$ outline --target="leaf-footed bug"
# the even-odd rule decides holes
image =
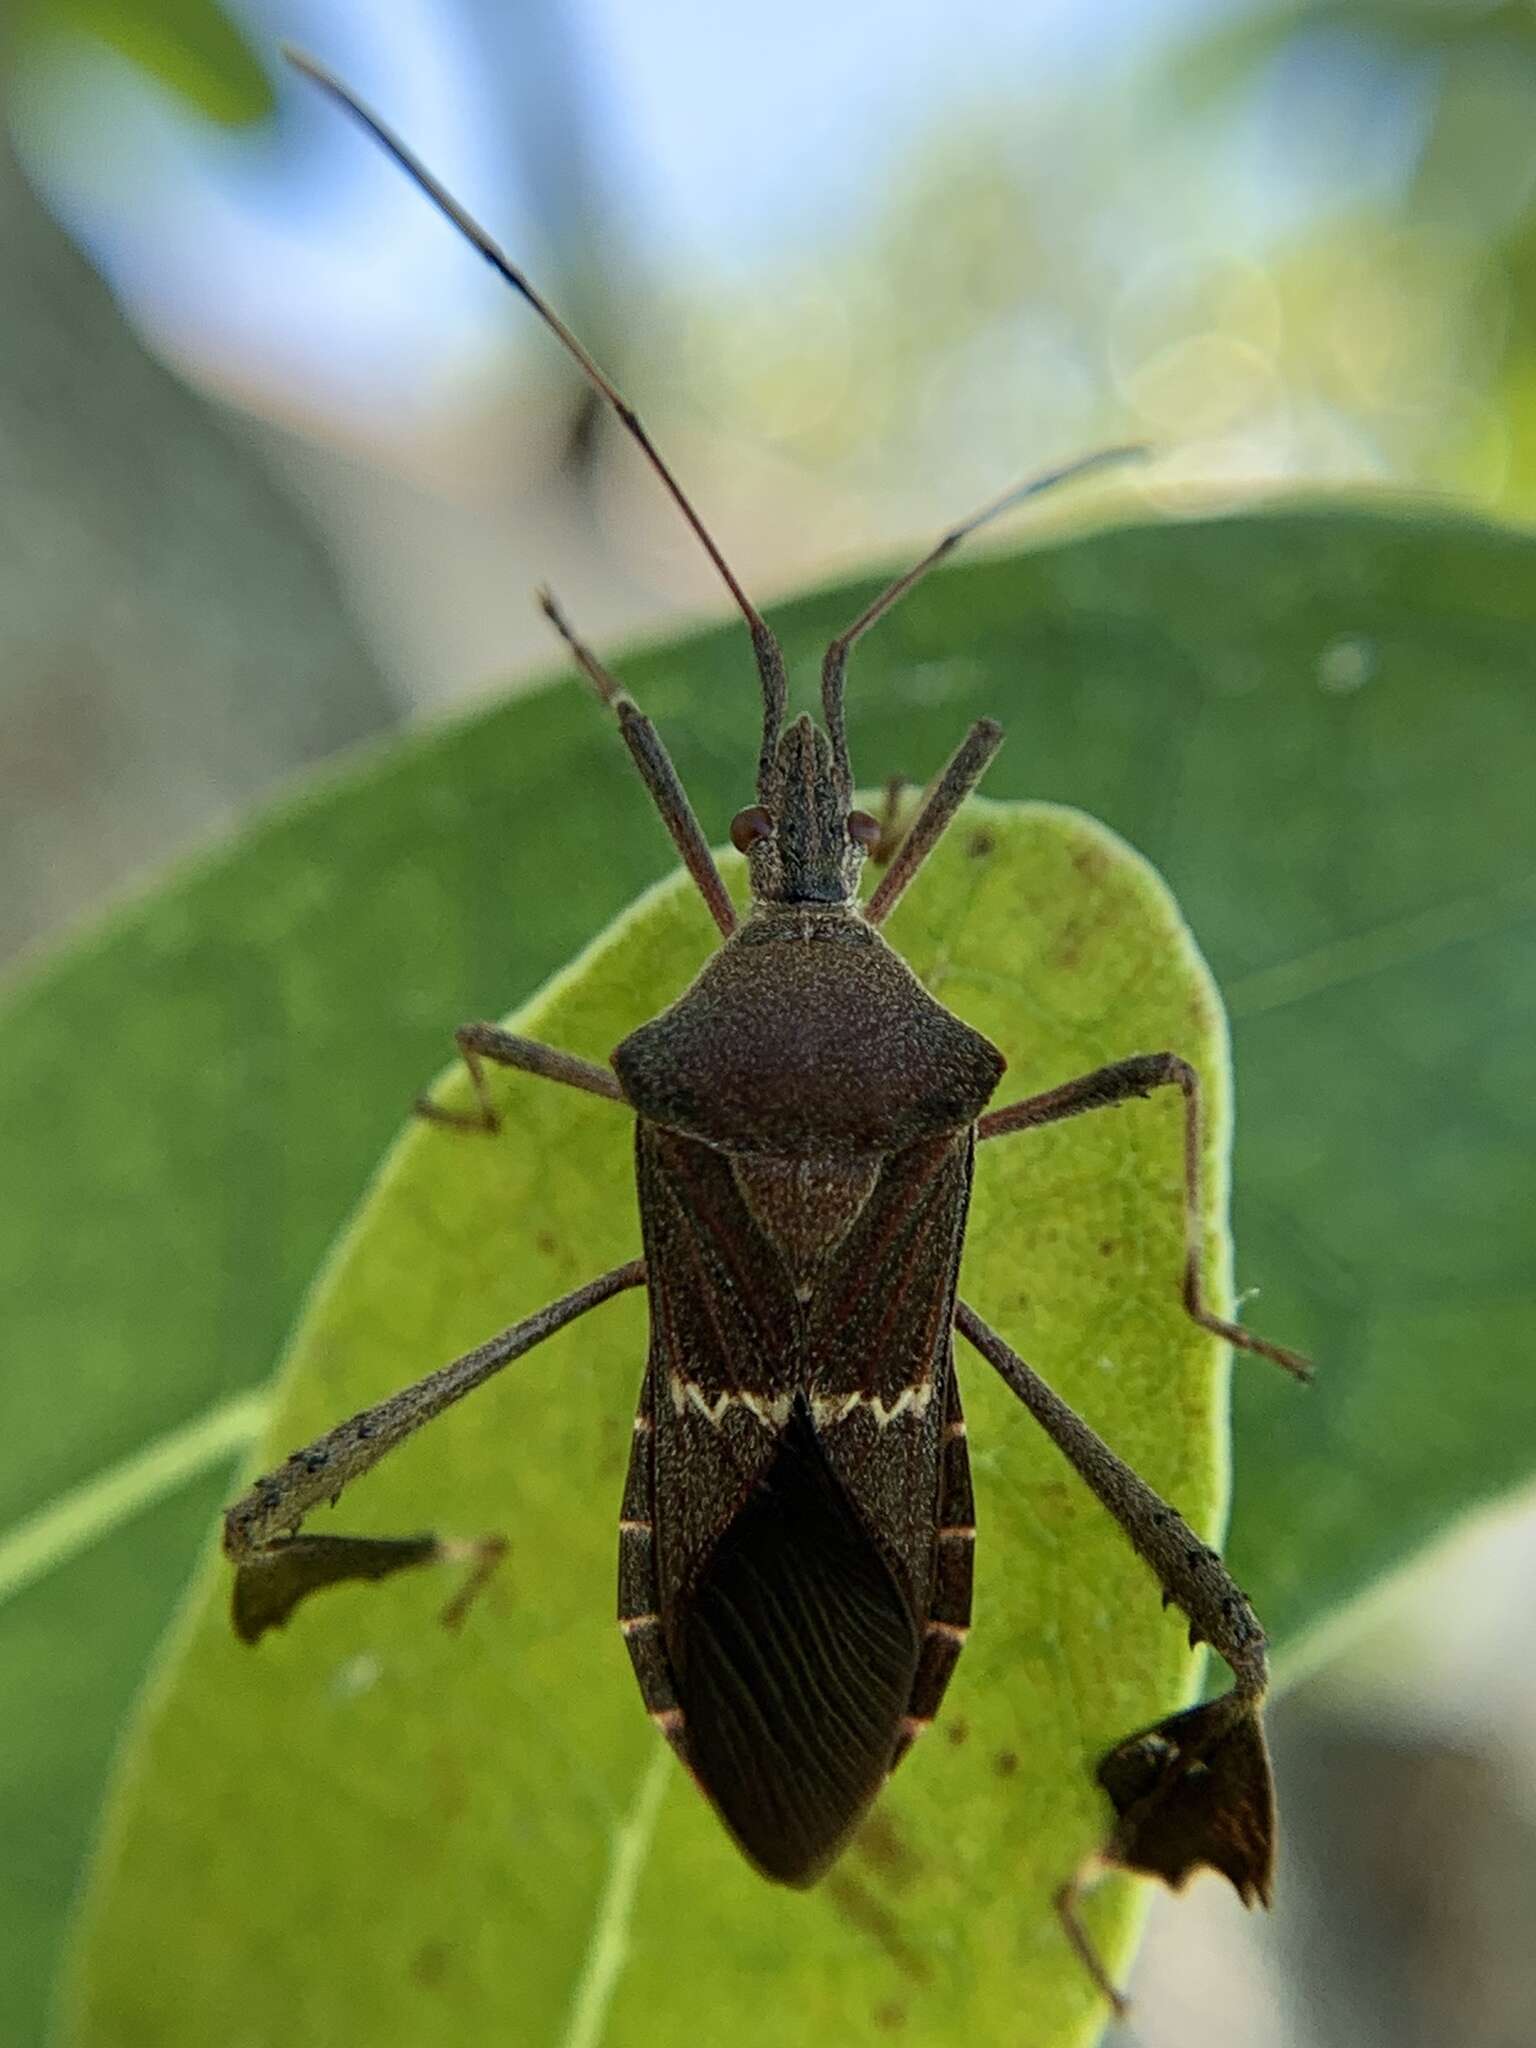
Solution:
[[[675,1004],[621,1042],[606,1068],[478,1022],[456,1034],[480,1107],[467,1116],[419,1103],[434,1121],[497,1132],[485,1061],[589,1091],[634,1113],[643,1253],[317,1439],[255,1485],[225,1516],[237,1632],[252,1642],[323,1585],[387,1575],[448,1553],[438,1540],[301,1535],[302,1521],[425,1423],[544,1339],[627,1288],[647,1289],[651,1339],[620,1519],[619,1620],[646,1707],[748,1858],[769,1878],[803,1887],[823,1874],[941,1702],[970,1624],[974,1531],[968,1449],[952,1355],[956,1327],[1034,1415],[1235,1679],[1228,1693],[1124,1738],[1098,1765],[1116,1817],[1101,1860],[1178,1883],[1203,1864],[1224,1871],[1246,1902],[1269,1897],[1274,1799],[1260,1715],[1268,1672],[1264,1632],[1217,1555],[955,1293],[976,1145],[1174,1086],[1184,1097],[1185,1310],[1200,1326],[1305,1378],[1306,1362],[1207,1309],[1200,1272],[1201,1105],[1197,1073],[1171,1051],[1136,1055],[1001,1109],[986,1108],[1005,1067],[998,1050],[929,995],[878,930],[987,767],[1003,736],[991,720],[977,722],[930,788],[869,899],[857,901],[864,859],[888,851],[880,821],[855,808],[842,705],[846,665],[854,643],[964,537],[1021,499],[1137,450],[1111,449],[1031,481],[951,531],[832,642],[822,666],[822,726],[787,716],[782,652],[632,410],[518,270],[392,134],[320,65],[291,51],[290,59],[359,121],[555,334],[639,446],[729,589],[750,633],[764,705],[755,797],[730,830],[749,867],[752,907],[741,921],[658,733],[573,630],[547,592],[544,611],[607,706],[724,943]],[[1105,1995],[1120,2004],[1076,1917],[1072,1881],[1057,1901],[1068,1933]]]

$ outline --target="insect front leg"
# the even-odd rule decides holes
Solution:
[[[625,1097],[610,1070],[571,1054],[507,1032],[490,1023],[479,1022],[463,1025],[455,1034],[455,1040],[470,1075],[479,1106],[475,1111],[464,1112],[447,1109],[422,1096],[413,1104],[416,1115],[444,1126],[496,1134],[501,1130],[501,1116],[490,1098],[483,1062],[487,1060],[622,1103]]]
[[[1237,1348],[1265,1357],[1303,1381],[1311,1379],[1313,1367],[1304,1356],[1260,1337],[1211,1311],[1205,1303],[1202,1280],[1202,1126],[1200,1081],[1194,1067],[1171,1051],[1137,1056],[1109,1064],[1058,1087],[984,1115],[977,1124],[978,1139],[983,1141],[1038,1127],[1093,1110],[1110,1107],[1147,1096],[1160,1087],[1178,1086],[1184,1097],[1185,1262],[1182,1285],[1182,1303],[1193,1321]]]
[[[539,605],[604,703],[616,713],[622,737],[684,864],[723,936],[729,938],[738,924],[735,910],[685,790],[654,725],[570,625],[552,594],[547,589],[539,593]],[[778,660],[776,646],[767,635],[767,645],[759,648],[760,658],[769,658],[770,668]]]
[[[872,864],[879,867],[887,865],[898,849],[905,832],[902,815],[906,793],[911,785],[907,777],[897,774],[887,778],[879,811],[876,816],[880,836],[868,855]]]
[[[1274,1792],[1260,1713],[1269,1678],[1266,1637],[1251,1607],[1220,1558],[967,1304],[957,1303],[955,1325],[1017,1395],[1114,1519],[1190,1623],[1191,1641],[1206,1640],[1229,1665],[1235,1681],[1229,1693],[1174,1714],[1121,1740],[1101,1759],[1096,1772],[1115,1809],[1116,1822],[1099,1861],[1158,1877],[1178,1888],[1195,1869],[1206,1865],[1226,1874],[1245,1902],[1269,1901],[1274,1851]],[[1075,1945],[1091,1957],[1084,1931],[1071,1914],[1076,1884],[1065,1887],[1057,1902]],[[1096,1960],[1089,1964],[1097,1981],[1119,2002]]]
[[[911,826],[896,847],[884,874],[862,910],[865,920],[874,926],[882,923],[952,821],[958,809],[975,788],[1003,741],[1002,728],[988,718],[976,722],[929,790]]]
[[[419,1381],[341,1423],[261,1478],[224,1515],[223,1549],[236,1568],[231,1618],[238,1635],[252,1643],[271,1627],[281,1625],[304,1598],[323,1587],[351,1580],[375,1580],[415,1565],[464,1557],[466,1548],[426,1534],[396,1540],[299,1534],[304,1518],[320,1503],[336,1501],[343,1489],[425,1425],[507,1365],[599,1304],[645,1281],[645,1261],[635,1260],[595,1279]],[[444,1616],[451,1623],[461,1616],[466,1599],[499,1555],[499,1538],[469,1548],[478,1572]]]

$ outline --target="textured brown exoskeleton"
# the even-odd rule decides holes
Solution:
[[[636,439],[713,560],[749,625],[765,705],[755,800],[731,826],[749,866],[753,904],[740,921],[657,733],[544,596],[545,611],[606,703],[725,942],[689,989],[612,1053],[612,1071],[478,1023],[457,1033],[481,1106],[469,1116],[419,1104],[436,1121],[496,1132],[486,1060],[609,1097],[635,1115],[643,1253],[297,1452],[227,1512],[224,1547],[236,1565],[235,1626],[252,1641],[322,1585],[387,1574],[449,1552],[433,1537],[392,1541],[299,1535],[301,1521],[425,1422],[558,1329],[625,1289],[646,1287],[652,1335],[620,1521],[619,1618],[646,1706],[748,1857],[769,1878],[806,1886],[824,1872],[940,1703],[970,1624],[974,1531],[966,1433],[952,1359],[954,1327],[996,1368],[1121,1526],[1164,1589],[1235,1673],[1230,1693],[1127,1738],[1098,1767],[1117,1817],[1103,1859],[1179,1883],[1201,1864],[1223,1870],[1247,1901],[1269,1894],[1274,1805],[1259,1713],[1267,1678],[1263,1630],[1219,1559],[955,1293],[976,1145],[1173,1086],[1184,1093],[1187,1242],[1182,1299],[1200,1325],[1303,1376],[1304,1362],[1207,1310],[1199,1273],[1200,1092],[1195,1072],[1171,1052],[1137,1055],[1000,1110],[986,1109],[1005,1067],[998,1050],[927,994],[878,929],[1001,744],[997,725],[978,722],[932,786],[868,902],[857,901],[862,864],[886,835],[856,808],[842,713],[849,648],[937,559],[1002,506],[1104,459],[1035,481],[956,530],[870,605],[826,654],[821,729],[804,716],[786,724],[782,654],[631,410],[501,252],[343,87],[308,59],[297,61],[373,133],[557,334]],[[1059,1900],[1069,1933],[1108,1996],[1116,1997],[1075,1919],[1070,1883]]]

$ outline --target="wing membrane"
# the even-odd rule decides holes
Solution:
[[[804,1399],[798,1399],[766,1475],[713,1551],[684,1619],[681,1691],[694,1766],[738,1842],[769,1876],[799,1886],[817,1878],[884,1781],[917,1666],[917,1630],[903,1590],[829,1463]]]

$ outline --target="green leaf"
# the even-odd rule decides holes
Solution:
[[[1526,1024],[1536,990],[1536,540],[1470,519],[1333,505],[1115,532],[945,571],[860,647],[851,680],[854,758],[867,776],[929,773],[973,716],[997,714],[1010,731],[988,789],[1076,803],[1119,829],[1167,875],[1229,999],[1237,1077],[1235,1212],[1239,1283],[1264,1285],[1253,1318],[1319,1359],[1319,1379],[1304,1395],[1248,1362],[1233,1388],[1238,1486],[1229,1554],[1291,1665],[1330,1618],[1474,1507],[1530,1480],[1536,1443],[1536,1377],[1518,1370],[1534,1325],[1528,1242],[1536,1166]],[[669,865],[670,850],[605,719],[568,683],[368,759],[109,921],[16,991],[0,1023],[0,1276],[9,1338],[0,1391],[0,1523],[35,1565],[61,1527],[89,1527],[102,1477],[263,1383],[303,1289],[455,1022],[518,1003]],[[36,2039],[38,1993],[99,1801],[107,1749],[230,1477],[220,1464],[39,1580],[0,1579],[0,1710],[8,1735],[0,1770],[0,1950],[29,1966],[0,1974],[0,2037]],[[753,689],[739,626],[615,663],[662,726],[711,833],[750,795]],[[870,582],[775,611],[797,674],[873,592]]]
[[[1091,1771],[1108,1746],[1188,1699],[1196,1662],[1130,1547],[979,1359],[961,1361],[978,1488],[978,1619],[936,1734],[903,1769],[847,1863],[810,1897],[770,1889],[748,1871],[647,1724],[614,1626],[615,1524],[645,1343],[640,1302],[600,1310],[357,1486],[334,1525],[394,1535],[444,1520],[457,1535],[505,1529],[512,1558],[462,1638],[432,1628],[446,1589],[426,1583],[325,1595],[254,1655],[231,1637],[227,1567],[203,1575],[185,1650],[160,1677],[96,1891],[77,2039],[95,2044],[229,2039],[253,2010],[284,2010],[286,2042],[597,2041],[619,2048],[708,2036],[724,2015],[742,2048],[783,2041],[787,2012],[808,2038],[856,2038],[896,2023],[914,2045],[1006,2036],[1024,2048],[1058,2048],[1097,2037],[1106,2009],[1053,1916],[1052,1891],[1103,1843],[1108,1813]],[[500,1088],[508,1132],[498,1143],[419,1125],[398,1143],[317,1293],[290,1361],[264,1462],[638,1250],[630,1117],[616,1105],[519,1076]],[[1182,1313],[1182,1109],[1175,1096],[983,1149],[962,1280],[967,1294],[1202,1531],[1216,1532],[1225,1493],[1225,1358]],[[1210,1261],[1225,1293],[1226,1045],[1219,1001],[1168,894],[1145,864],[1094,821],[1058,808],[977,804],[891,919],[890,938],[932,990],[1006,1052],[1013,1096],[1073,1076],[1132,1048],[1179,1048],[1210,1078]],[[698,897],[682,879],[661,884],[517,1018],[518,1031],[596,1058],[687,985],[716,936]],[[1104,1952],[1122,1967],[1141,1901],[1118,1879],[1090,1909]]]
[[[24,0],[20,29],[41,36],[71,35],[92,38],[108,45],[215,121],[232,127],[267,118],[276,106],[271,81],[241,29],[215,0]]]

